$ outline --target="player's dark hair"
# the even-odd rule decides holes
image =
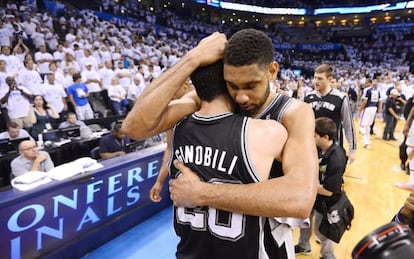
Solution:
[[[270,63],[274,61],[274,50],[273,46],[272,41],[264,32],[258,30],[252,29],[244,29],[239,31],[232,35],[227,44],[225,48],[224,53],[223,60],[224,64],[234,66],[242,66],[256,64],[262,68],[266,68]]]
[[[222,59],[210,65],[202,67],[198,67],[191,75],[190,77],[199,98],[203,101],[209,102],[213,100],[214,98],[223,94],[228,94],[226,86],[226,82],[224,81],[223,70],[223,64]]]
[[[318,135],[322,137],[326,135],[328,136],[330,140],[334,140],[336,136],[337,132],[337,128],[335,123],[334,123],[332,119],[325,117],[319,117],[321,118],[317,118],[315,122],[315,131]]]

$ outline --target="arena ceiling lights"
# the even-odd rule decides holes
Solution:
[[[355,7],[346,7],[326,8],[322,8],[311,10],[304,9],[298,8],[274,8],[255,6],[243,4],[233,3],[217,0],[194,0],[195,2],[219,8],[237,11],[251,12],[264,14],[285,15],[311,15],[334,14],[349,14],[368,13],[376,11],[386,11],[406,9],[410,8],[414,8],[414,1],[402,2],[367,6]]]

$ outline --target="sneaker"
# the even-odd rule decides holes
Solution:
[[[294,250],[295,248],[295,253],[296,255],[300,254],[304,254],[307,255],[311,254],[311,250],[309,249],[305,249],[299,246],[300,245],[295,245]]]

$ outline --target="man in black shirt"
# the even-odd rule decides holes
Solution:
[[[341,188],[343,179],[343,175],[346,169],[347,159],[345,151],[342,146],[337,144],[334,140],[337,130],[334,122],[330,119],[326,117],[321,117],[316,119],[315,136],[315,140],[319,153],[319,182],[320,182],[317,193],[317,197],[314,206],[313,214],[315,218],[314,226],[315,234],[321,242],[321,251],[322,257],[328,259],[335,258],[334,253],[334,242],[323,235],[319,231],[319,227],[323,218],[324,206],[329,207],[335,203],[338,199],[337,194],[341,193]],[[310,242],[309,242],[312,232],[312,214],[311,217],[311,224],[310,228],[301,228],[300,231],[299,243],[295,247],[295,254],[310,254],[311,252]]]

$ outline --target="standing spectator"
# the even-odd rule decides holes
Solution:
[[[86,67],[90,64],[92,65],[92,69],[93,71],[97,71],[98,69],[98,61],[95,57],[91,55],[91,50],[85,48],[83,51],[84,56],[79,59],[78,60],[80,64],[82,72],[83,71],[88,68]]]
[[[57,47],[57,49],[53,54],[53,58],[55,62],[59,62],[59,63],[63,62],[65,54],[64,49],[63,51],[63,47],[60,43]]]
[[[78,63],[74,58],[74,56],[70,53],[65,53],[64,59],[61,65],[62,70],[67,69],[68,69],[72,68],[75,73],[81,72],[80,71],[80,67]]]
[[[24,86],[29,90],[31,94],[36,95],[42,95],[43,93],[43,89],[42,91],[41,85],[43,81],[39,73],[35,68],[35,65],[32,59],[27,59],[24,61],[25,67],[25,69],[21,70],[18,75],[17,80],[18,84]]]
[[[55,83],[55,76],[53,73],[49,73],[46,77],[47,81],[46,83],[42,85],[44,94],[44,99],[49,103],[50,107],[58,113],[60,118],[63,118],[68,108],[66,100],[67,95],[63,86],[63,85]]]
[[[2,20],[0,20],[0,46],[11,46],[11,40],[13,36],[13,33],[8,29],[4,27],[4,24]]]
[[[52,61],[53,63],[53,56],[49,53],[46,51],[46,47],[45,45],[41,45],[39,48],[39,51],[35,53],[35,60],[39,67],[41,77],[44,79],[44,77],[49,71],[49,65]]]
[[[120,61],[117,65],[119,66],[114,70],[115,75],[119,78],[119,83],[127,92],[131,82],[132,75],[131,72],[128,70],[130,69],[125,68],[124,63]]]
[[[317,191],[317,195],[313,211],[310,218],[311,224],[309,228],[301,228],[300,231],[299,243],[295,247],[295,254],[311,254],[310,239],[312,232],[312,217],[315,216],[314,226],[313,226],[316,236],[321,242],[321,258],[328,259],[334,259],[334,242],[323,235],[318,231],[324,214],[325,207],[329,208],[331,206],[336,203],[341,192],[341,187],[343,180],[343,175],[345,171],[347,162],[346,153],[342,146],[336,144],[335,139],[337,132],[335,123],[330,119],[326,117],[321,117],[316,119],[315,126],[315,140],[319,155],[319,185]]]
[[[400,95],[397,89],[392,89],[386,101],[384,114],[385,126],[383,134],[383,139],[386,140],[397,140],[394,135],[395,128],[397,123],[400,118],[399,112],[403,109],[397,103],[397,98],[400,98]]]
[[[16,75],[23,67],[23,63],[16,57],[17,56],[11,55],[11,51],[9,46],[2,46],[1,48],[1,52],[0,59],[5,61],[7,65],[7,68],[8,72],[12,73],[12,75]]]
[[[24,58],[30,51],[28,47],[23,43],[22,39],[19,39],[17,44],[13,49],[13,55],[16,56],[23,64]]]
[[[102,91],[102,81],[100,76],[97,71],[93,69],[93,64],[90,62],[85,63],[86,69],[82,71],[81,76],[82,77],[82,81],[86,84],[87,87],[89,92],[98,92]]]
[[[108,60],[104,62],[104,67],[100,69],[99,69],[98,73],[102,79],[102,84],[104,89],[108,89],[111,84],[111,81],[112,79],[115,75],[112,64],[112,60]]]
[[[8,116],[11,122],[15,122],[20,126],[18,127],[29,129],[32,125],[29,114],[31,110],[30,105],[30,101],[32,96],[28,89],[23,86],[18,86],[15,79],[10,76],[6,78],[6,83],[10,89],[0,100],[1,105],[5,104],[8,112]]]
[[[73,78],[74,84],[73,84],[67,88],[67,93],[69,97],[69,99],[75,109],[77,115],[80,120],[92,119],[94,116],[93,111],[89,103],[88,96],[89,96],[89,92],[87,86],[83,83],[81,81],[81,75],[78,73],[74,73]]]

